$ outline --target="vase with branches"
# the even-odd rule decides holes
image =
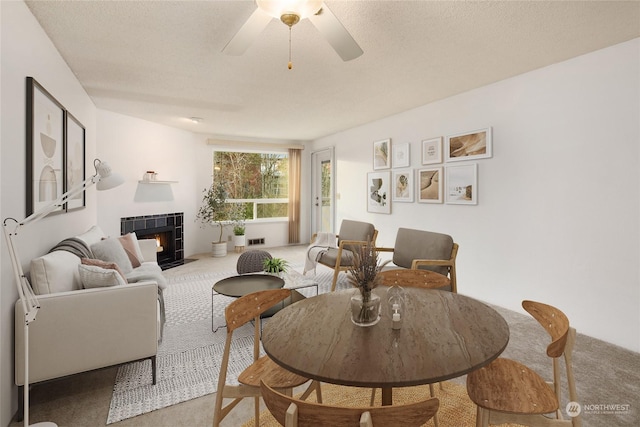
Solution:
[[[353,261],[352,265],[349,269],[349,282],[361,292],[351,297],[351,308],[352,320],[356,325],[363,326],[370,326],[374,325],[379,321],[380,315],[380,298],[372,292],[382,281],[382,277],[379,274],[385,265],[391,261],[388,260],[381,263],[374,243],[367,239],[366,244],[356,247],[353,251]]]

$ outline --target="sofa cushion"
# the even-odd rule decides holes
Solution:
[[[140,266],[144,259],[140,248],[138,243],[136,233],[128,233],[128,234],[118,237],[119,242],[121,243],[134,269]]]
[[[34,259],[30,262],[30,275],[32,287],[35,293],[40,295],[45,294],[77,290],[82,288],[81,282],[78,271],[78,266],[81,262],[79,257],[67,251],[55,251]]]
[[[150,280],[155,281],[160,289],[165,289],[167,285],[166,279],[162,273],[162,271],[158,264],[154,262],[144,262],[141,266],[133,270],[125,275],[128,282],[133,283],[146,280]]]
[[[100,227],[94,224],[89,230],[84,233],[75,237],[85,242],[88,247],[94,244],[99,242],[106,237],[106,236]]]
[[[89,289],[90,288],[107,287],[111,286],[124,285],[126,284],[125,280],[115,269],[107,269],[94,265],[79,264],[78,269],[80,278],[83,288]]]
[[[104,269],[109,269],[114,270],[119,273],[122,279],[126,281],[125,275],[116,263],[112,262],[108,262],[97,259],[85,258],[81,258],[81,265],[91,265],[100,267]]]
[[[94,255],[94,257],[103,261],[112,262],[116,263],[124,273],[126,277],[133,269],[131,262],[119,240],[115,238],[107,238],[91,245],[91,250]]]

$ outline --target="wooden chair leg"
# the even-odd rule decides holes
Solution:
[[[335,269],[334,272],[332,284],[331,290],[332,292],[335,291],[337,282],[338,276],[340,272],[340,269]]]
[[[255,413],[254,415],[255,427],[259,427],[260,423],[259,419],[260,409],[260,397],[256,396],[255,398],[254,396],[254,409]]]

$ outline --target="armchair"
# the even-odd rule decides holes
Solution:
[[[433,271],[449,277],[451,285],[451,291],[457,293],[456,269],[455,262],[458,250],[458,244],[453,242],[452,236],[444,234],[420,230],[403,228],[399,228],[397,234],[395,243],[393,248],[377,247],[378,252],[393,252],[393,256],[392,260],[395,265],[402,268],[413,269],[425,269]]]
[[[378,232],[372,224],[364,222],[349,220],[343,220],[337,238],[337,246],[334,248],[328,248],[319,254],[317,262],[330,268],[334,269],[331,291],[335,291],[338,276],[341,271],[346,271],[353,265],[353,251],[357,246],[365,244],[369,239],[374,245],[376,240]],[[315,240],[316,234],[312,238],[312,242]]]

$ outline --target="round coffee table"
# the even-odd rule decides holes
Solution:
[[[222,279],[213,285],[213,290],[219,294],[231,297],[240,297],[258,291],[283,288],[285,283],[283,279],[277,276],[265,274],[245,274]]]
[[[285,281],[280,277],[267,274],[243,274],[226,278],[219,281],[214,284],[212,290],[212,331],[215,333],[218,329],[225,325],[214,326],[213,299],[216,294],[237,298],[255,292],[266,290],[280,289],[284,287]],[[262,315],[266,316],[272,315],[282,307],[274,307]]]

